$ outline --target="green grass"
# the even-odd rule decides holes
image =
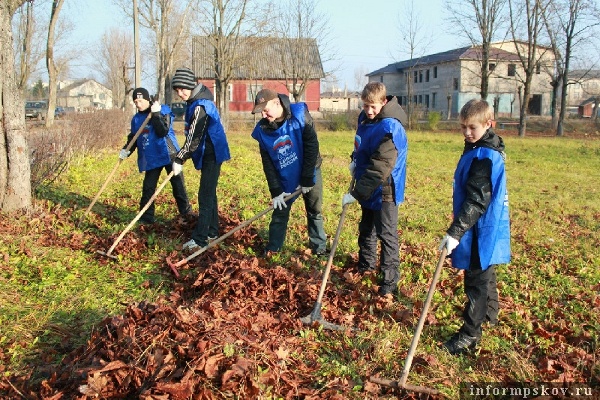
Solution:
[[[453,358],[439,349],[439,343],[460,327],[460,313],[464,300],[461,278],[445,268],[430,311],[439,323],[425,326],[416,355],[430,362],[421,364],[409,375],[409,383],[437,387],[455,399],[458,381],[495,381],[501,375],[516,380],[540,380],[536,362],[545,355],[568,354],[578,347],[563,336],[578,337],[587,342],[580,346],[596,357],[595,366],[577,375],[588,382],[600,380],[599,341],[600,233],[600,141],[559,138],[520,138],[505,136],[512,231],[513,263],[497,268],[502,303],[501,326],[485,330],[480,361],[465,357]],[[113,240],[137,213],[142,179],[132,158],[123,164],[88,218],[78,229],[77,221],[117,161],[115,150],[75,160],[66,174],[36,195],[36,213],[5,216],[3,224],[11,224],[11,235],[0,235],[0,353],[4,375],[26,372],[32,360],[56,362],[69,351],[86,342],[91,329],[104,318],[121,312],[126,304],[135,301],[152,301],[172,288],[173,277],[156,266],[189,237],[182,231],[175,242],[155,233],[148,237],[147,252],[131,254],[118,252],[121,262],[110,263],[92,253]],[[316,352],[321,368],[317,383],[339,378],[352,380],[359,399],[367,376],[377,372],[388,379],[398,379],[413,331],[413,323],[395,323],[395,312],[421,308],[436,263],[438,243],[451,220],[452,175],[462,150],[462,137],[459,133],[409,133],[408,175],[405,203],[400,207],[401,273],[400,289],[407,293],[386,308],[373,310],[374,318],[365,322],[366,330],[351,336],[308,330],[296,333],[306,338],[307,350]],[[232,159],[223,166],[218,192],[221,214],[238,214],[242,220],[248,219],[268,207],[270,200],[257,146],[248,132],[229,133]],[[341,199],[351,181],[347,168],[354,132],[320,132],[320,144],[323,161],[325,231],[333,237],[341,210]],[[301,203],[294,203],[286,245],[278,260],[283,265],[306,247],[305,215]],[[360,217],[359,206],[350,206],[339,242],[335,266],[344,265],[344,255],[357,253],[357,225]],[[166,223],[177,214],[168,184],[155,205],[158,222]],[[184,167],[186,185],[193,205],[197,210],[198,174],[189,162]],[[252,224],[263,238],[267,238],[268,216]],[[332,284],[339,284],[341,277],[332,276]],[[365,279],[359,284],[367,286],[373,283]]]

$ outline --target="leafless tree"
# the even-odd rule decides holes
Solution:
[[[8,212],[20,209],[26,209],[31,206],[32,200],[30,176],[29,153],[27,143],[25,139],[25,124],[23,102],[21,92],[18,88],[15,76],[15,67],[11,26],[11,20],[16,10],[24,4],[26,0],[1,0],[0,5],[0,124],[2,131],[0,138],[0,210]]]
[[[480,68],[479,75],[481,79],[480,86],[480,94],[482,99],[486,100],[489,92],[489,79],[492,72],[489,67],[491,43],[496,40],[505,21],[505,15],[504,10],[507,0],[465,0],[461,1],[454,1],[447,3],[446,7],[449,12],[449,18],[450,26],[455,27],[458,33],[466,37],[473,46],[480,46],[481,50]]]
[[[362,93],[364,86],[368,83],[368,79],[366,75],[367,75],[369,71],[367,67],[363,65],[362,66],[356,67],[354,71],[354,81],[355,87],[352,89]]]
[[[195,14],[198,20],[196,26],[200,29],[202,36],[207,37],[210,48],[206,51],[212,51],[214,56],[213,71],[195,71],[197,74],[204,75],[208,72],[214,74],[215,84],[215,101],[225,125],[228,125],[228,112],[229,106],[227,92],[228,85],[234,78],[234,70],[247,64],[247,55],[238,52],[239,44],[243,40],[245,22],[251,19],[248,10],[251,0],[201,0]]]
[[[54,112],[56,104],[57,86],[57,82],[61,64],[57,63],[55,59],[54,52],[55,43],[56,41],[55,32],[61,10],[64,0],[54,0],[52,3],[46,50],[46,64],[49,78],[48,91],[48,110],[45,123],[48,128],[54,123]]]
[[[510,30],[522,72],[516,71],[516,78],[522,85],[522,93],[519,89],[520,101],[519,123],[518,132],[521,137],[525,136],[526,130],[526,120],[531,92],[531,84],[533,77],[545,50],[540,47],[538,41],[540,37],[540,33],[543,29],[543,22],[541,17],[545,11],[547,3],[540,0],[508,0],[510,20]],[[525,36],[526,41],[519,40]]]
[[[557,137],[563,135],[563,125],[566,114],[568,85],[576,82],[569,80],[572,59],[578,48],[584,46],[588,40],[595,40],[592,30],[600,24],[598,8],[594,3],[582,0],[551,0],[542,15],[556,60],[555,67],[555,73],[552,80],[554,109],[559,108],[558,116],[553,112]],[[560,99],[555,99],[558,92]]]
[[[398,51],[408,57],[408,67],[405,74],[407,93],[406,111],[408,118],[408,129],[411,129],[416,118],[415,111],[415,105],[413,99],[413,74],[419,72],[415,69],[419,64],[421,59],[431,44],[433,39],[429,33],[425,29],[419,13],[416,9],[414,4],[414,0],[410,0],[403,9],[406,10],[398,16],[398,29],[401,40],[399,41],[400,45]]]
[[[132,89],[132,71],[130,67],[133,57],[133,44],[132,34],[124,31],[118,28],[113,28],[104,33],[98,45],[99,49],[98,52],[103,61],[99,65],[100,72],[107,87],[111,89],[113,97],[116,101],[118,107],[124,109],[128,102],[128,94]]]
[[[154,51],[154,62],[156,66],[157,82],[157,91],[159,99],[164,99],[165,104],[171,101],[172,93],[170,86],[171,74],[174,69],[174,60],[189,32],[190,11],[197,0],[180,1],[174,0],[138,0],[138,6],[140,25],[151,32],[153,39],[145,44]],[[113,0],[116,4],[122,8],[126,15],[133,17],[133,13],[130,0]]]
[[[287,61],[282,62],[285,68],[285,83],[290,93],[296,102],[300,101],[310,81],[316,78],[315,74],[319,72],[312,61],[316,58],[313,52],[317,48],[321,66],[325,60],[323,58],[328,52],[329,40],[331,31],[328,17],[318,11],[318,0],[288,0],[281,3],[278,13],[280,17],[277,26],[277,33],[283,40],[284,48],[278,55]],[[311,42],[316,43],[316,48]]]

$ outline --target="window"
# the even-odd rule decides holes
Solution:
[[[421,69],[419,72],[419,81],[420,83],[423,82],[423,72]]]
[[[436,94],[438,93],[434,92],[432,94],[432,103],[431,107],[434,108],[436,107]]]
[[[436,79],[437,77],[437,72],[438,74],[437,67],[438,66],[434,66],[433,69],[433,78]]]
[[[255,102],[255,97],[258,92],[263,89],[263,85],[261,84],[249,84],[247,87],[247,101],[251,102]]]
[[[516,74],[516,64],[508,64],[508,76],[515,76]]]
[[[459,82],[458,78],[453,78],[453,90],[459,90]]]
[[[495,70],[496,66],[496,64],[494,63],[489,63],[488,68],[489,71],[492,72]]]
[[[536,64],[536,72],[534,73],[539,74],[541,73],[541,66],[539,62],[537,63]]]
[[[381,75],[380,78],[380,82],[383,83],[383,75]]]
[[[428,68],[425,73],[425,81],[428,82],[429,82],[430,78],[430,71]]]
[[[424,97],[425,103],[425,105],[428,109],[429,107],[429,101],[430,99],[428,94],[427,93]]]
[[[416,105],[417,101],[417,95],[414,95],[413,98],[413,103],[415,103]]]
[[[288,90],[290,99],[294,102],[293,90],[294,86],[293,84],[288,84]],[[306,100],[306,95],[305,97],[306,91],[305,89],[304,91],[301,95],[298,100],[300,102],[305,102]],[[301,86],[298,82],[296,85],[297,90],[300,90]],[[383,79],[383,75],[381,78]]]
[[[422,104],[423,102],[423,97],[422,95],[418,95],[418,104]]]
[[[228,101],[232,102],[233,100],[233,84],[228,84],[227,91]]]
[[[418,81],[418,71],[414,71],[414,83],[417,83]]]

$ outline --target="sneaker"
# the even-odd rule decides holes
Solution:
[[[329,255],[331,251],[330,249],[324,248],[325,249],[317,250],[311,250],[311,251],[313,255],[318,257],[329,256]]]
[[[182,249],[183,250],[195,251],[201,248],[200,247],[193,239],[192,239],[187,242],[183,244]]]
[[[219,237],[217,236],[208,236],[207,239],[208,242],[210,242],[215,240]]]
[[[459,355],[474,350],[479,342],[480,338],[476,337],[470,336],[462,332],[456,332],[449,340],[444,343],[444,346],[448,351],[451,355]]]

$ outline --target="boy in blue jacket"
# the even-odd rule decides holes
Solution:
[[[454,173],[453,196],[453,221],[441,242],[440,249],[446,248],[447,252],[451,257],[453,267],[464,271],[464,290],[468,300],[463,312],[463,326],[443,345],[451,354],[456,355],[474,349],[480,340],[482,333],[482,324],[487,321],[492,325],[498,324],[498,294],[496,280],[495,265],[510,262],[510,234],[508,200],[506,181],[504,144],[502,138],[495,134],[491,128],[493,117],[493,110],[486,101],[474,99],[466,103],[462,108],[459,116],[462,132],[465,138],[464,150]]]
[[[379,259],[383,280],[378,292],[381,296],[397,293],[397,286],[399,279],[398,206],[404,201],[404,194],[406,174],[407,140],[403,124],[406,120],[406,115],[395,97],[386,95],[386,89],[382,82],[370,82],[364,88],[361,95],[363,109],[358,118],[358,126],[355,137],[354,150],[349,168],[352,175],[355,179],[355,184],[350,193],[345,194],[342,200],[342,206],[358,200],[361,206],[362,214],[359,224],[359,235],[358,239],[359,251],[358,269],[360,273],[376,270],[377,258],[377,240],[379,239],[381,246]]]
[[[179,147],[173,128],[174,116],[169,107],[156,101],[151,103],[149,93],[146,89],[141,87],[133,90],[133,101],[138,111],[131,119],[131,130],[126,143],[129,143],[150,112],[151,117],[148,123],[131,148],[131,152],[126,150],[127,144],[120,150],[119,159],[126,159],[137,147],[138,153],[138,167],[140,172],[145,172],[140,203],[140,210],[146,205],[156,190],[158,181],[163,168],[170,174],[172,169],[171,163]],[[170,179],[172,190],[180,215],[185,218],[189,217],[191,209],[185,187],[183,173]],[[140,218],[139,223],[144,224],[151,224],[155,222],[155,206],[153,202]]]
[[[184,161],[191,158],[196,169],[201,172],[198,194],[199,210],[198,221],[192,234],[191,239],[182,246],[183,250],[195,251],[207,245],[209,240],[219,237],[219,227],[217,189],[222,163],[230,159],[230,153],[225,131],[223,126],[211,92],[206,86],[196,82],[195,74],[188,68],[183,67],[176,70],[171,83],[174,90],[181,99],[187,102],[185,117],[185,142],[172,164],[176,176],[181,172]]]

